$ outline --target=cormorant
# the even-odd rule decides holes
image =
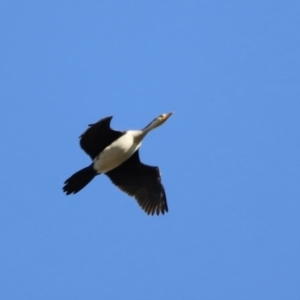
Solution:
[[[149,131],[163,124],[174,112],[163,114],[154,119],[151,123],[141,130],[116,131],[110,128],[110,124],[112,116],[107,117],[94,124],[90,124],[88,129],[80,136],[80,147],[90,156],[93,161],[91,165],[79,171],[74,174],[64,182],[63,190],[67,195],[77,193],[83,188],[97,175],[103,173],[108,176],[113,183],[120,189],[129,195],[134,197],[143,210],[149,215],[168,212],[167,202],[164,188],[161,182],[160,172],[158,167],[150,166],[144,164],[140,161],[138,148],[139,149],[143,139]]]

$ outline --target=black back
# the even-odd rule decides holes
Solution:
[[[106,173],[105,173],[117,187],[131,196],[134,196],[139,204],[146,213],[150,215],[168,212],[167,202],[164,188],[161,182],[160,173],[158,167],[149,166],[140,162],[139,153],[137,150],[130,158],[118,167]]]
[[[94,124],[90,124],[88,129],[80,136],[80,146],[91,158],[93,160],[108,146],[124,134],[124,132],[114,130],[110,128],[110,124],[112,117],[112,115],[101,120]]]

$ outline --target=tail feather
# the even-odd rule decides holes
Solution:
[[[88,166],[75,173],[63,183],[65,184],[62,190],[67,194],[65,195],[74,194],[78,192],[88,184],[97,174],[92,165]]]

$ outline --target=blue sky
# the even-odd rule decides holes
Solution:
[[[300,283],[300,189],[299,133],[300,51],[299,23],[300,3],[294,1],[154,1],[2,1],[0,5],[0,126],[1,130],[0,251],[0,299],[182,299],[299,299]],[[65,196],[61,190],[64,180],[74,172],[90,163],[89,157],[79,148],[78,138],[88,124],[113,114],[112,127],[121,130],[142,128],[158,115],[170,111],[176,111],[167,123],[147,136],[140,151],[143,163],[160,166],[169,206],[169,214],[157,217],[148,217],[132,199],[112,185],[106,176],[100,176],[75,196]]]

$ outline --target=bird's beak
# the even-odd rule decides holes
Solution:
[[[165,114],[164,118],[165,122],[174,112],[171,112],[166,114]]]

